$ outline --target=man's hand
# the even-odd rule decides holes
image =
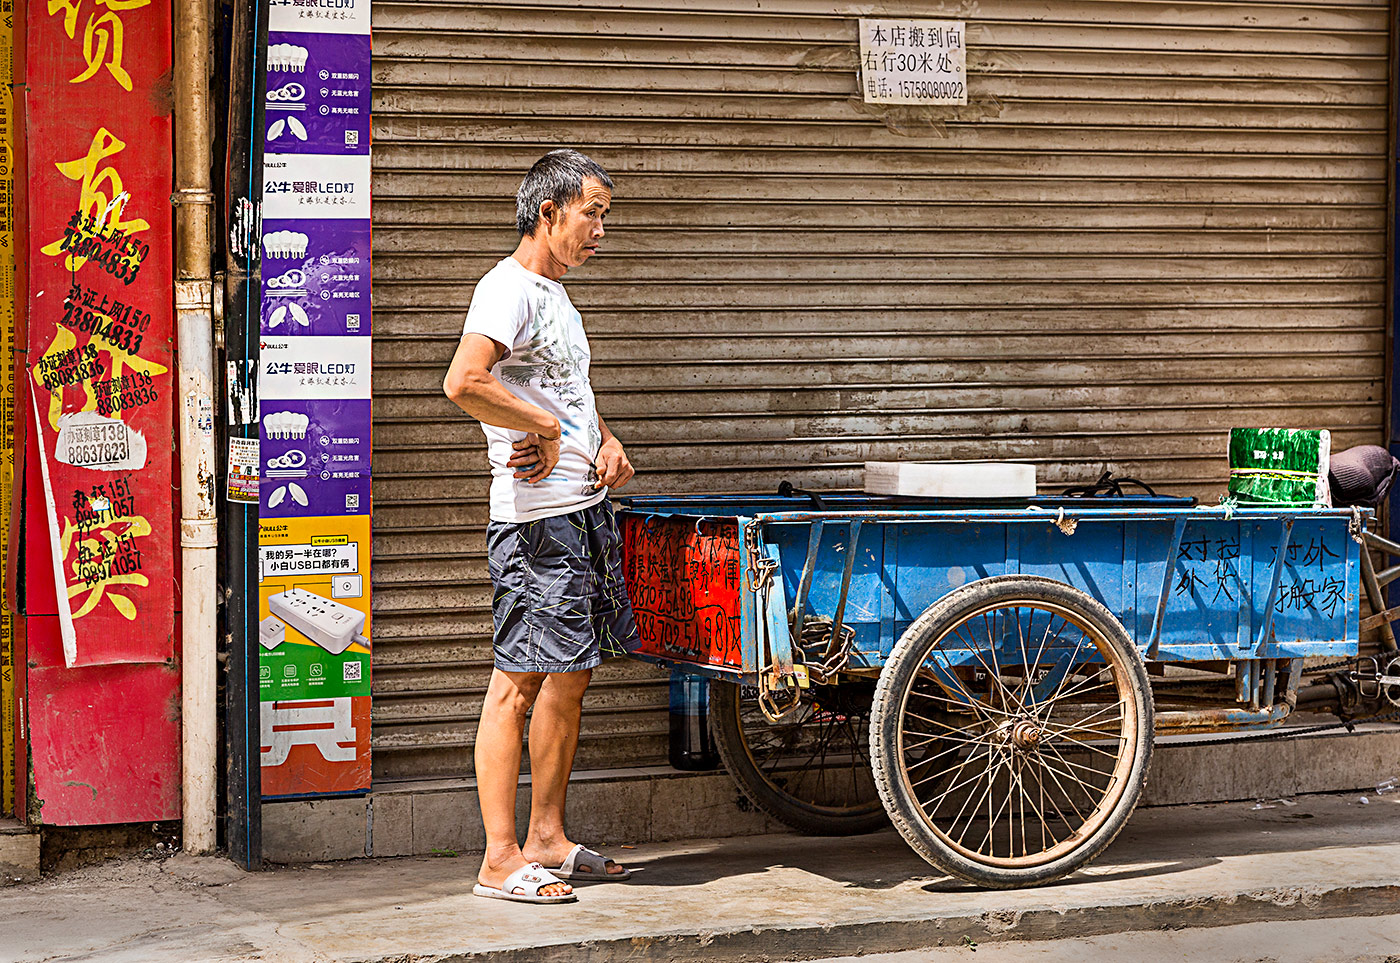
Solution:
[[[546,439],[535,433],[528,433],[525,438],[513,444],[513,453],[506,466],[515,469],[513,477],[534,484],[546,478],[557,464],[560,457],[560,438]]]
[[[599,477],[598,486],[615,489],[623,487],[634,476],[635,472],[620,442],[614,437],[608,439],[601,447],[593,464]]]

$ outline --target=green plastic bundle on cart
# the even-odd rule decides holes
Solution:
[[[1230,473],[1228,491],[1239,503],[1262,503],[1293,506],[1331,506],[1327,482],[1330,453],[1330,433],[1326,430],[1275,428],[1233,428],[1229,437],[1229,455]]]

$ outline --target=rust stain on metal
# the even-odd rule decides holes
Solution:
[[[213,512],[216,508],[215,487],[215,474],[205,466],[201,465],[197,472],[199,491],[199,497],[201,502],[199,510],[201,514]]]

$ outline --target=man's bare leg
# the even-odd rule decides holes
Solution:
[[[521,746],[527,712],[538,696],[545,677],[542,673],[509,672],[494,668],[483,705],[474,749],[475,769],[486,839],[486,849],[477,881],[484,885],[500,889],[507,876],[527,863],[516,838],[515,809],[521,758]],[[573,891],[565,882],[541,888],[540,896],[565,895]]]
[[[575,672],[550,674],[541,687],[530,723],[529,749],[531,762],[532,801],[529,829],[523,851],[528,859],[537,860],[547,867],[559,867],[575,845],[565,834],[564,817],[566,795],[579,737],[582,698],[591,678],[592,669]],[[608,873],[622,873],[623,868],[610,861]],[[596,873],[602,867],[590,867]]]

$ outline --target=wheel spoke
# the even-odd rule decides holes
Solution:
[[[919,731],[907,729],[903,731],[907,734],[912,733],[924,736],[922,740],[913,744],[906,743],[904,747],[906,753],[936,742],[949,743],[959,745],[981,745],[983,740],[975,738],[962,738],[944,735],[918,732]]]
[[[1049,774],[1052,780],[1062,792],[1065,800],[1074,811],[1080,825],[1084,824],[1087,820],[1074,801],[1073,797],[1060,781],[1055,770],[1044,757],[1038,757],[1036,763],[1042,771]]]
[[[1065,793],[1066,799],[1075,810],[1082,824],[1089,819],[1080,811],[1068,789],[1060,781],[1058,777],[1062,776],[1071,781],[1084,796],[1084,801],[1090,805],[1090,812],[1093,813],[1095,794],[1102,795],[1099,790],[1068,771],[1057,769],[1046,756],[1042,755],[1036,760],[1060,787]]]
[[[1064,766],[1084,771],[1105,779],[1111,784],[1112,780],[1112,775],[1092,766],[1088,766],[1074,761],[1064,756],[1054,744],[1044,743],[1043,747],[1049,749]]]
[[[911,691],[911,695],[918,695],[931,701],[941,701],[956,709],[965,710],[970,709],[984,721],[991,721],[984,714],[988,713],[1005,718],[1009,718],[1011,714],[1003,710],[982,701],[968,692],[961,680],[954,677],[966,696],[966,701],[956,701],[945,696],[916,690]],[[934,683],[942,691],[948,691],[939,680],[931,674],[920,678],[932,678]]]
[[[986,772],[984,768],[965,781],[951,785],[944,789],[934,804],[934,808],[955,790],[976,781]],[[992,748],[984,745],[983,752],[970,753],[958,767],[950,775],[953,779],[967,766],[985,754],[988,763],[990,763]],[[920,781],[925,782],[943,775],[945,773],[937,773]],[[916,789],[918,784],[914,784]]]
[[[989,846],[991,855],[995,855],[995,848],[994,835],[997,824],[1011,802],[1011,789],[1008,785],[1007,795],[993,817],[991,810],[991,803],[989,799],[988,818],[988,828],[983,844],[979,845],[979,851],[983,845]],[[1002,767],[1007,771],[1008,777],[1012,778],[1013,762],[1005,762]]]
[[[989,797],[996,773],[1001,766],[998,761],[995,766],[987,768],[978,774],[979,780],[985,778],[988,786],[981,796],[977,797],[968,814],[968,821],[962,832],[955,838],[959,844],[970,828],[980,810],[983,801]],[[972,801],[973,795],[969,793],[958,813],[950,823],[950,835],[955,831],[964,811],[967,811],[968,803]]]
[[[976,725],[980,725],[980,722],[976,722],[968,726],[960,727],[954,727],[933,718],[916,713],[906,709],[905,717],[916,719],[922,722],[942,728],[952,733],[963,733],[968,731]]]
[[[1081,725],[1111,710],[1119,710],[1121,714],[1122,706],[1120,702],[1115,702],[1106,705],[1092,713],[1077,720]]]
[[[1110,681],[1099,681],[1099,675],[1105,670],[1097,669],[1094,673],[1070,689],[1048,700],[1037,704],[1035,708],[1051,707],[1074,696],[1082,696],[1084,693],[1094,691],[1101,688],[1112,688],[1116,686],[1110,675]],[[1084,689],[1084,685],[1090,682],[1095,682],[1096,684]]]

